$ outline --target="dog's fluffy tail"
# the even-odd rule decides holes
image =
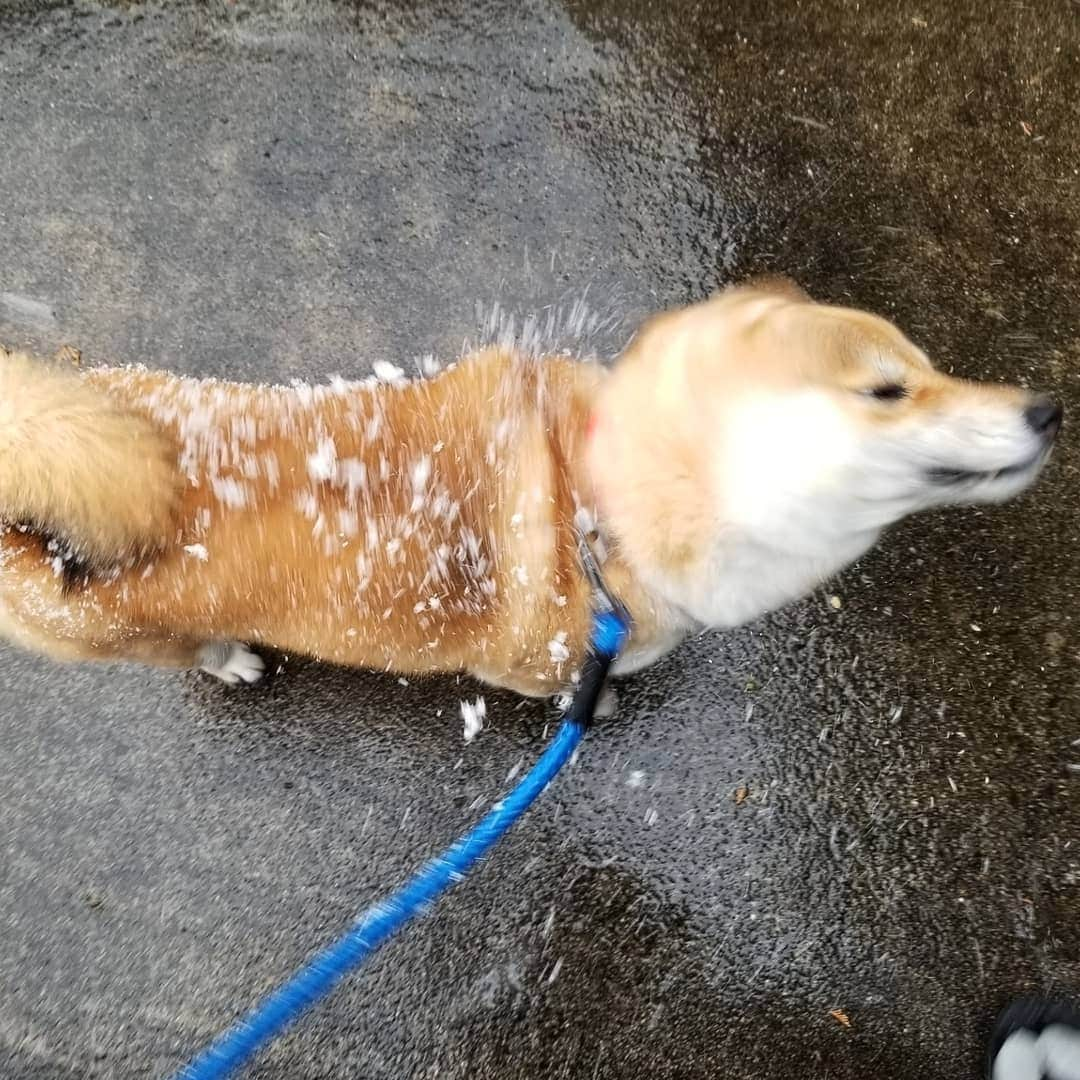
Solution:
[[[175,449],[164,432],[81,379],[77,373],[37,362],[22,354],[10,354],[0,349],[0,523],[25,525],[56,540],[71,556],[93,568],[102,569],[143,557],[164,546],[172,536],[180,488]]]

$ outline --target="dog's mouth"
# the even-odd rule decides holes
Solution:
[[[1025,461],[994,470],[960,470],[944,468],[934,468],[927,471],[926,475],[931,482],[943,486],[956,486],[982,482],[991,483],[1016,477],[1035,470],[1042,464],[1050,450],[1042,450]]]

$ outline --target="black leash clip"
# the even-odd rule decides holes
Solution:
[[[632,624],[628,611],[607,588],[588,537],[583,532],[579,534],[578,551],[583,571],[592,589],[592,621],[588,649],[582,667],[579,684],[564,717],[586,726],[591,723],[609,671],[629,638]]]

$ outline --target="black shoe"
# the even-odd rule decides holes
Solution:
[[[1036,1039],[1048,1026],[1061,1025],[1075,1030],[1080,1042],[1080,1010],[1064,1000],[1026,997],[1014,1001],[1006,1007],[997,1019],[990,1038],[987,1061],[987,1080],[1011,1080],[1007,1077],[994,1078],[994,1064],[1006,1041],[1018,1031],[1028,1031]],[[1076,1069],[1080,1073],[1080,1061]],[[1056,1080],[1052,1076],[1044,1080]]]

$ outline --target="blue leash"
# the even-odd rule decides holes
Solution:
[[[606,593],[586,548],[583,557],[588,575],[596,588],[598,604],[594,613],[590,649],[583,665],[579,686],[557,733],[529,773],[466,834],[430,862],[393,895],[367,909],[344,935],[314,956],[286,982],[218,1038],[196,1058],[174,1075],[173,1080],[222,1080],[243,1065],[315,1003],[328,995],[338,983],[416,914],[427,909],[448,887],[459,882],[531,805],[571,757],[590,724],[609,669],[629,635],[629,620],[624,610]]]

